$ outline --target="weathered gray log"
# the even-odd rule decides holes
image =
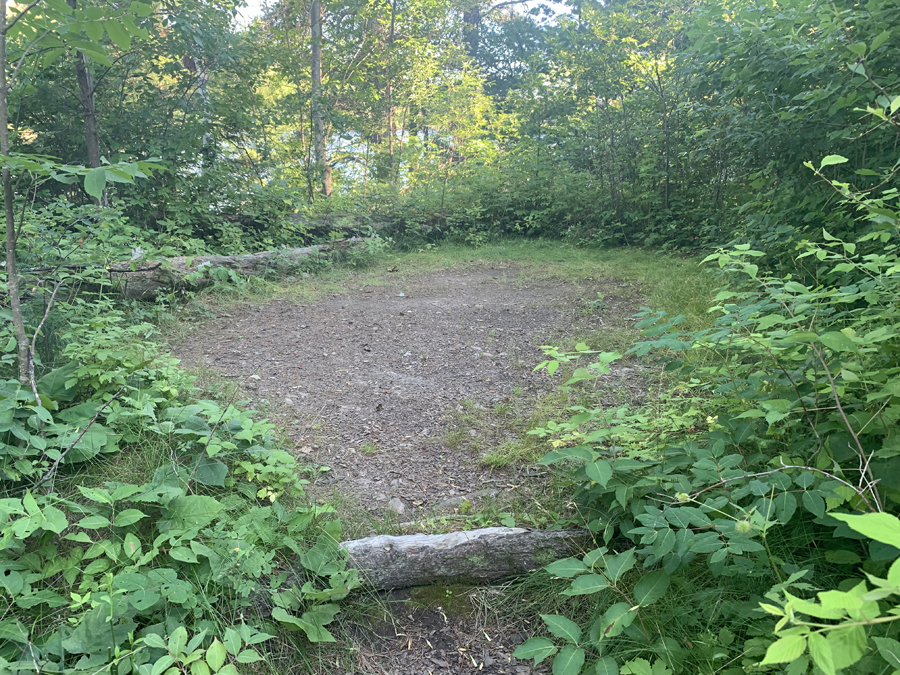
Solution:
[[[383,535],[345,542],[340,545],[349,553],[348,565],[360,570],[360,577],[368,587],[380,590],[453,582],[481,583],[533,571],[557,559],[583,550],[589,539],[587,532],[576,530],[532,530],[521,528],[492,527],[474,530],[435,535],[418,534],[399,536]]]
[[[136,299],[151,299],[169,292],[185,289],[196,290],[213,284],[216,280],[207,272],[219,268],[226,268],[244,275],[259,276],[275,273],[289,273],[316,256],[330,252],[334,249],[335,245],[318,245],[308,247],[277,250],[242,255],[177,257],[156,261],[137,260],[132,263],[120,263],[110,267],[109,272],[114,281],[119,283],[122,291],[126,297]]]

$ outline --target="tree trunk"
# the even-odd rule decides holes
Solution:
[[[380,589],[402,588],[463,580],[483,582],[534,571],[560,558],[581,551],[590,539],[585,531],[559,530],[530,530],[522,528],[492,527],[475,530],[436,535],[377,536],[342,543],[341,547],[348,552],[350,566],[360,570],[360,576],[369,588]]]
[[[30,373],[31,361],[29,345],[25,329],[24,318],[22,313],[16,255],[16,243],[17,235],[15,223],[13,183],[9,166],[4,164],[0,173],[3,193],[5,221],[5,247],[6,273],[11,313],[17,345],[17,359],[19,379],[23,386],[30,386]],[[0,154],[8,158],[10,150],[8,102],[9,88],[7,78],[7,0],[0,0]]]
[[[77,80],[79,88],[79,96],[82,108],[85,128],[85,138],[88,161],[88,165],[92,168],[98,168],[101,163],[100,142],[96,119],[94,89],[93,79],[84,54],[79,51],[76,55],[75,63]],[[101,198],[94,201],[104,207],[108,206],[107,192],[104,188]],[[78,0],[67,0],[68,5],[74,9]]]
[[[385,91],[385,96],[387,107],[387,121],[386,130],[388,137],[388,167],[387,174],[388,180],[393,181],[394,175],[394,166],[395,160],[394,149],[396,130],[395,122],[393,112],[393,92],[392,88],[393,80],[393,47],[395,36],[396,6],[396,1],[391,1],[391,8],[390,25],[388,39],[388,50],[387,79]]]
[[[327,156],[324,117],[322,103],[322,9],[320,0],[312,0],[310,12],[312,70],[311,105],[314,130],[315,158],[316,170],[321,173],[323,190],[326,197],[331,196],[332,188],[331,170]]]
[[[466,45],[466,52],[471,59],[476,62],[478,61],[480,46],[480,35],[482,16],[482,10],[480,2],[476,0],[476,4],[463,12],[463,39]]]

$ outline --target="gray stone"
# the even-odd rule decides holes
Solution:
[[[456,496],[454,497],[450,497],[442,500],[435,505],[435,510],[440,513],[447,512],[452,512],[462,506],[467,500],[464,496]]]
[[[399,515],[404,515],[406,512],[406,507],[402,500],[394,496],[388,503],[387,508],[393,511]]]

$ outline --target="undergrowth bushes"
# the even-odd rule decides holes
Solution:
[[[634,356],[658,355],[677,382],[649,411],[588,405],[571,409],[572,416],[532,432],[552,439],[555,447],[541,462],[562,465],[571,475],[578,512],[574,521],[596,533],[600,546],[580,558],[567,558],[545,568],[554,577],[571,580],[563,595],[586,596],[591,608],[582,624],[556,613],[541,616],[551,636],[528,639],[515,654],[540,661],[552,656],[555,675],[579,674],[587,660],[592,672],[664,675],[668,673],[885,673],[900,670],[900,519],[900,329],[900,268],[898,191],[889,187],[878,195],[856,191],[845,182],[828,181],[862,218],[855,239],[847,242],[823,230],[820,243],[802,241],[795,253],[802,276],[766,274],[757,263],[765,254],[745,243],[711,254],[730,284],[717,295],[712,327],[683,333],[682,318],[646,310],[640,324],[645,338],[629,351]],[[547,347],[548,359],[540,366],[553,373],[565,363],[593,355],[592,363],[575,369],[564,387],[579,387],[609,372],[619,353],[595,354],[583,344],[572,354]],[[842,156],[827,156],[815,171],[847,162]]]
[[[199,399],[191,378],[155,339],[154,312],[124,305],[96,293],[68,298],[52,311],[57,320],[51,358],[33,389],[11,378],[0,384],[0,672],[58,673],[231,674],[263,658],[263,644],[294,629],[311,642],[335,640],[325,627],[334,619],[340,600],[359,584],[354,570],[346,570],[338,546],[340,527],[329,506],[309,505],[304,493],[306,467],[279,447],[270,424],[238,403]],[[15,363],[7,357],[3,366],[10,374]]]

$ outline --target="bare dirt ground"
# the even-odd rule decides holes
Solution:
[[[633,289],[609,280],[568,284],[552,281],[522,281],[514,265],[448,271],[403,279],[396,275],[304,305],[281,300],[262,307],[249,306],[211,321],[174,350],[188,364],[203,364],[230,378],[249,378],[243,386],[256,402],[273,404],[282,409],[296,453],[332,469],[331,477],[339,491],[356,498],[373,511],[386,508],[393,498],[392,507],[407,513],[508,482],[505,476],[480,464],[478,456],[453,451],[445,442],[453,411],[464,405],[490,407],[514,395],[526,399],[557,384],[532,369],[542,359],[541,344],[555,344],[568,335],[621,324],[638,309]],[[595,297],[601,288],[605,297],[604,313],[582,316],[583,298]],[[624,381],[633,372],[624,368]]]
[[[529,279],[512,264],[478,265],[410,277],[399,273],[363,276],[341,292],[304,304],[278,300],[264,306],[245,306],[220,315],[189,335],[174,351],[188,365],[204,365],[227,377],[246,381],[242,388],[256,401],[279,409],[296,453],[311,462],[331,467],[328,489],[336,489],[379,517],[388,512],[403,521],[451,505],[514,488],[528,467],[499,470],[485,466],[473,451],[446,442],[464,406],[488,409],[513,397],[526,402],[559,384],[532,370],[542,359],[540,345],[557,343],[568,336],[634,325],[627,321],[639,307],[639,290],[612,279],[588,279],[575,283]],[[394,593],[384,599],[392,609],[393,621],[373,628],[351,628],[341,636],[353,657],[322,661],[323,672],[392,675],[472,673],[521,675],[547,671],[510,656],[524,636],[514,627],[485,623],[471,616],[453,617],[438,604],[418,609]],[[638,367],[620,366],[608,377],[631,401],[643,396],[644,388]],[[598,290],[604,294],[603,313],[585,312],[585,298],[596,298]],[[481,429],[462,429],[463,433],[483,434]]]

